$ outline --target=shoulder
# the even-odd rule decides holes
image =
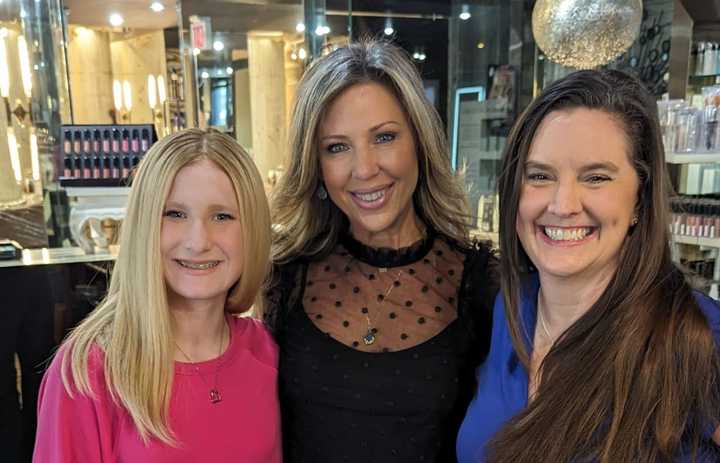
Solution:
[[[262,321],[249,317],[238,317],[234,316],[230,318],[231,322],[231,328],[239,349],[247,350],[259,362],[276,369],[278,364],[278,349],[277,345],[269,331]]]
[[[698,291],[694,290],[693,293],[694,298],[706,319],[715,339],[720,347],[720,303],[716,300]]]

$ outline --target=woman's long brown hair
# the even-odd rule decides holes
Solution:
[[[525,410],[505,425],[488,445],[489,462],[517,463],[598,461],[603,463],[672,461],[681,452],[689,457],[698,451],[702,438],[717,427],[720,416],[720,361],[713,335],[681,271],[672,263],[669,242],[669,195],[671,191],[654,99],[637,79],[619,71],[578,71],[550,85],[523,113],[509,136],[499,180],[502,289],[513,346],[526,369],[530,359],[519,306],[521,284],[533,267],[520,243],[515,228],[525,164],[532,139],[544,117],[550,113],[580,107],[602,111],[612,116],[626,132],[630,157],[640,179],[636,210],[640,222],[630,230],[621,250],[618,269],[607,288],[585,314],[558,338],[542,363],[538,394]]]

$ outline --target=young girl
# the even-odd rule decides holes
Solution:
[[[34,462],[65,462],[281,462],[278,400],[276,392],[277,348],[260,321],[232,316],[250,309],[268,270],[270,219],[261,179],[251,159],[231,138],[220,133],[191,129],[169,136],[153,146],[139,166],[133,185],[121,234],[120,250],[106,299],[68,336],[47,372],[41,388]]]

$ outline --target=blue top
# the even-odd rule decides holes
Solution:
[[[459,432],[456,446],[459,463],[480,463],[485,461],[485,446],[491,438],[503,425],[527,406],[528,376],[513,347],[505,312],[504,301],[500,293],[494,304],[491,348],[485,363],[478,368],[477,373],[478,386],[476,395],[469,407]],[[536,304],[539,287],[539,280],[536,275],[527,284],[521,296],[521,313],[527,346],[531,346],[536,320]],[[698,292],[694,292],[696,299],[708,322],[716,341],[720,347],[720,306],[718,302]],[[718,461],[714,458],[708,461]]]

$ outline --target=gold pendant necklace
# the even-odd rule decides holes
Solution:
[[[377,329],[373,328],[371,318],[368,310],[365,314],[367,325],[367,329],[366,334],[361,338],[365,345],[370,346],[376,341],[377,335]],[[377,309],[378,313],[382,307],[382,303],[388,298],[394,287],[399,285],[399,279],[403,271],[399,270],[396,275],[395,278],[388,287]],[[377,273],[383,273],[387,272],[387,268],[379,268]],[[379,281],[379,274],[378,279]]]
[[[209,390],[209,399],[212,404],[216,404],[222,401],[222,396],[219,391],[217,386],[218,382],[219,370],[220,364],[216,365],[214,378],[214,382],[212,387],[209,385],[204,377],[200,372],[200,368],[196,364],[183,350],[176,341],[174,341],[177,348],[189,363],[193,366],[194,370]],[[222,349],[225,331],[225,325],[223,325],[223,329],[221,333],[218,354],[218,360],[222,353]]]

